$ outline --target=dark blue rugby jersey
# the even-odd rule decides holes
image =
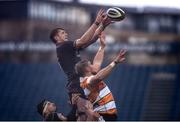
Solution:
[[[67,88],[69,91],[70,92],[83,93],[83,91],[81,87],[80,86],[79,76],[75,73],[75,64],[79,61],[81,60],[79,52],[79,50],[74,47],[74,42],[72,41],[66,41],[61,43],[60,42],[57,46],[57,50],[56,48],[57,53],[58,61],[65,74],[67,75],[68,81]]]

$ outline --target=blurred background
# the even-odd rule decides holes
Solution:
[[[74,40],[80,37],[88,28],[94,22],[97,11],[101,8],[107,9],[113,6],[117,6],[123,9],[126,13],[126,17],[123,21],[115,23],[107,27],[105,31],[107,44],[105,58],[103,67],[110,63],[113,58],[120,49],[127,49],[126,62],[118,66],[107,79],[106,81],[114,95],[118,109],[118,120],[180,120],[180,30],[180,5],[178,5],[178,0],[165,1],[161,0],[142,0],[135,0],[83,0],[29,0],[25,1],[1,1],[0,4],[0,99],[0,120],[42,120],[41,116],[37,113],[36,106],[42,99],[47,99],[56,103],[58,107],[58,111],[62,112],[66,115],[71,108],[67,102],[68,96],[65,86],[67,82],[64,74],[58,64],[55,49],[55,45],[49,40],[49,34],[52,29],[58,27],[63,27],[69,34],[69,39]],[[92,60],[98,48],[99,44],[98,42],[85,49],[82,53],[82,57]]]

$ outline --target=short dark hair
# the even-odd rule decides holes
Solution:
[[[53,43],[57,43],[56,42],[55,38],[54,38],[59,31],[60,30],[66,30],[62,28],[56,28],[52,30],[50,34],[50,39],[51,39]]]
[[[45,106],[45,103],[48,101],[44,99],[44,100],[41,101],[37,106],[37,110],[40,115],[43,116],[43,110]]]
[[[80,76],[83,77],[85,72],[85,67],[88,66],[88,62],[90,61],[87,60],[83,60],[79,61],[77,64],[76,62],[75,69],[76,73]]]

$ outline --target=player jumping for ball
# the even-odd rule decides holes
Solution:
[[[102,116],[103,116],[103,119],[107,121],[113,121],[117,120],[117,111],[114,99],[112,93],[108,87],[103,80],[110,74],[113,68],[121,62],[125,60],[125,58],[124,56],[126,51],[125,50],[121,50],[117,57],[116,57],[114,61],[107,66],[101,70],[100,69],[102,62],[103,62],[104,52],[105,43],[104,42],[105,38],[103,34],[102,34],[100,38],[101,45],[94,59],[92,64],[87,60],[83,60],[78,62],[75,67],[76,72],[82,77],[80,81],[81,86],[89,100],[93,103],[94,111],[98,113]]]
[[[62,28],[57,28],[53,30],[52,31],[50,35],[51,40],[56,44],[56,48],[58,60],[59,63],[66,75],[68,79],[68,82],[67,87],[71,103],[76,106],[77,106],[78,116],[78,120],[96,120],[99,116],[98,114],[94,113],[94,112],[92,108],[92,104],[87,100],[82,88],[80,86],[79,75],[77,75],[74,68],[76,63],[81,60],[80,58],[79,51],[84,48],[85,48],[96,41],[98,37],[99,34],[111,23],[111,19],[107,17],[104,10],[101,9],[98,13],[94,23],[91,26],[82,36],[82,37],[74,41],[68,41],[68,35],[66,31]]]

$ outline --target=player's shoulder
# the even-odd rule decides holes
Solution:
[[[59,43],[56,45],[61,45],[59,46],[66,45],[73,44],[73,41],[64,41]]]
[[[90,83],[91,78],[93,78],[95,76],[93,75],[89,76],[83,77],[80,78],[80,82],[83,82]]]
[[[65,42],[61,42],[56,45],[57,48],[68,47],[73,47],[74,42],[72,41],[63,41]]]
[[[80,77],[80,85],[82,88],[86,88],[88,85],[87,81],[88,77]]]
[[[95,76],[93,75],[89,76],[88,76],[81,78],[80,79],[80,86],[83,88],[92,88],[90,84],[91,84],[91,79]]]

